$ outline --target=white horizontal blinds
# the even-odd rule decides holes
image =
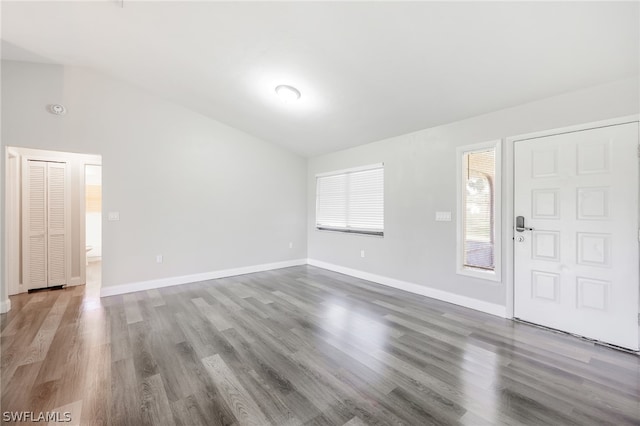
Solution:
[[[317,178],[317,212],[316,219],[318,227],[347,228],[347,174],[331,176],[321,177]]]
[[[351,173],[347,175],[349,179],[348,215],[348,226],[353,229],[360,230],[382,231],[384,226],[384,168],[375,169]]]
[[[464,206],[464,266],[489,270],[494,270],[494,221],[495,205],[494,201],[495,165],[495,149],[466,153],[464,159],[464,169],[465,175],[463,192]]]
[[[317,199],[316,226],[321,229],[330,229],[355,232],[382,234],[384,227],[384,170],[381,164],[369,167],[339,172],[335,174],[322,175],[317,177]]]

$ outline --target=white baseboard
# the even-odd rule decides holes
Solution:
[[[6,313],[10,311],[11,309],[11,300],[9,299],[4,300],[6,301],[0,302],[0,313]]]
[[[501,305],[491,303],[448,292],[416,284],[345,267],[325,262],[312,259],[307,259],[307,264],[373,282],[398,289],[454,304],[497,316],[506,318],[506,307]]]
[[[303,265],[307,263],[307,259],[296,259],[287,261],[228,269],[181,276],[177,276],[112,286],[102,287],[99,296],[104,297],[164,287],[184,284],[252,273]]]
[[[313,259],[296,259],[287,261],[265,264],[194,274],[157,279],[105,287],[101,288],[100,296],[105,297],[122,294],[202,281],[253,273],[307,264],[369,281],[454,304],[483,312],[501,317],[506,317],[506,306],[495,304],[440,290],[367,272],[349,268]],[[0,312],[7,312],[10,308],[10,300],[0,304]]]

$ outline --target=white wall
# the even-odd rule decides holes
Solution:
[[[297,259],[306,257],[306,160],[285,150],[116,80],[86,69],[19,62],[2,61],[2,145],[102,155],[103,175],[103,212],[119,211],[120,221],[103,221],[103,288],[136,282]],[[47,112],[46,105],[61,102],[69,110],[65,116],[55,116]],[[164,255],[164,263],[156,264],[156,254]]]
[[[640,112],[638,78],[633,78],[587,89],[433,128],[372,143],[310,159],[308,171],[308,224],[308,255],[310,259],[398,280],[498,305],[505,305],[504,273],[503,282],[499,283],[456,275],[456,147],[521,134],[634,114]],[[382,238],[315,230],[315,174],[381,162],[385,163],[385,234]],[[454,214],[452,222],[434,222],[435,211],[450,211]],[[503,194],[503,202],[511,202],[510,194]],[[360,250],[365,250],[365,258],[360,257]]]

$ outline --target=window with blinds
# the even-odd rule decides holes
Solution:
[[[457,148],[457,177],[457,273],[487,280],[501,281],[501,166],[501,141],[496,140]]]
[[[470,152],[464,155],[464,177],[465,185],[463,192],[464,236],[463,240],[464,248],[464,266],[489,270],[494,270],[495,266],[494,259],[494,243],[495,239],[494,224],[494,213],[495,209],[494,196],[495,168],[495,151],[492,149],[484,151]]]
[[[322,230],[329,230],[377,235],[383,235],[384,227],[384,169],[382,164],[318,175],[316,179],[316,228]]]

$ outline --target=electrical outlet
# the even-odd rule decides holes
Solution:
[[[157,255],[156,258],[156,263],[163,263],[163,255]]]
[[[119,221],[120,217],[119,216],[119,212],[109,212],[108,215],[108,220],[111,221]]]
[[[364,258],[365,256],[365,251],[363,250],[361,250],[360,254],[361,258]]]

